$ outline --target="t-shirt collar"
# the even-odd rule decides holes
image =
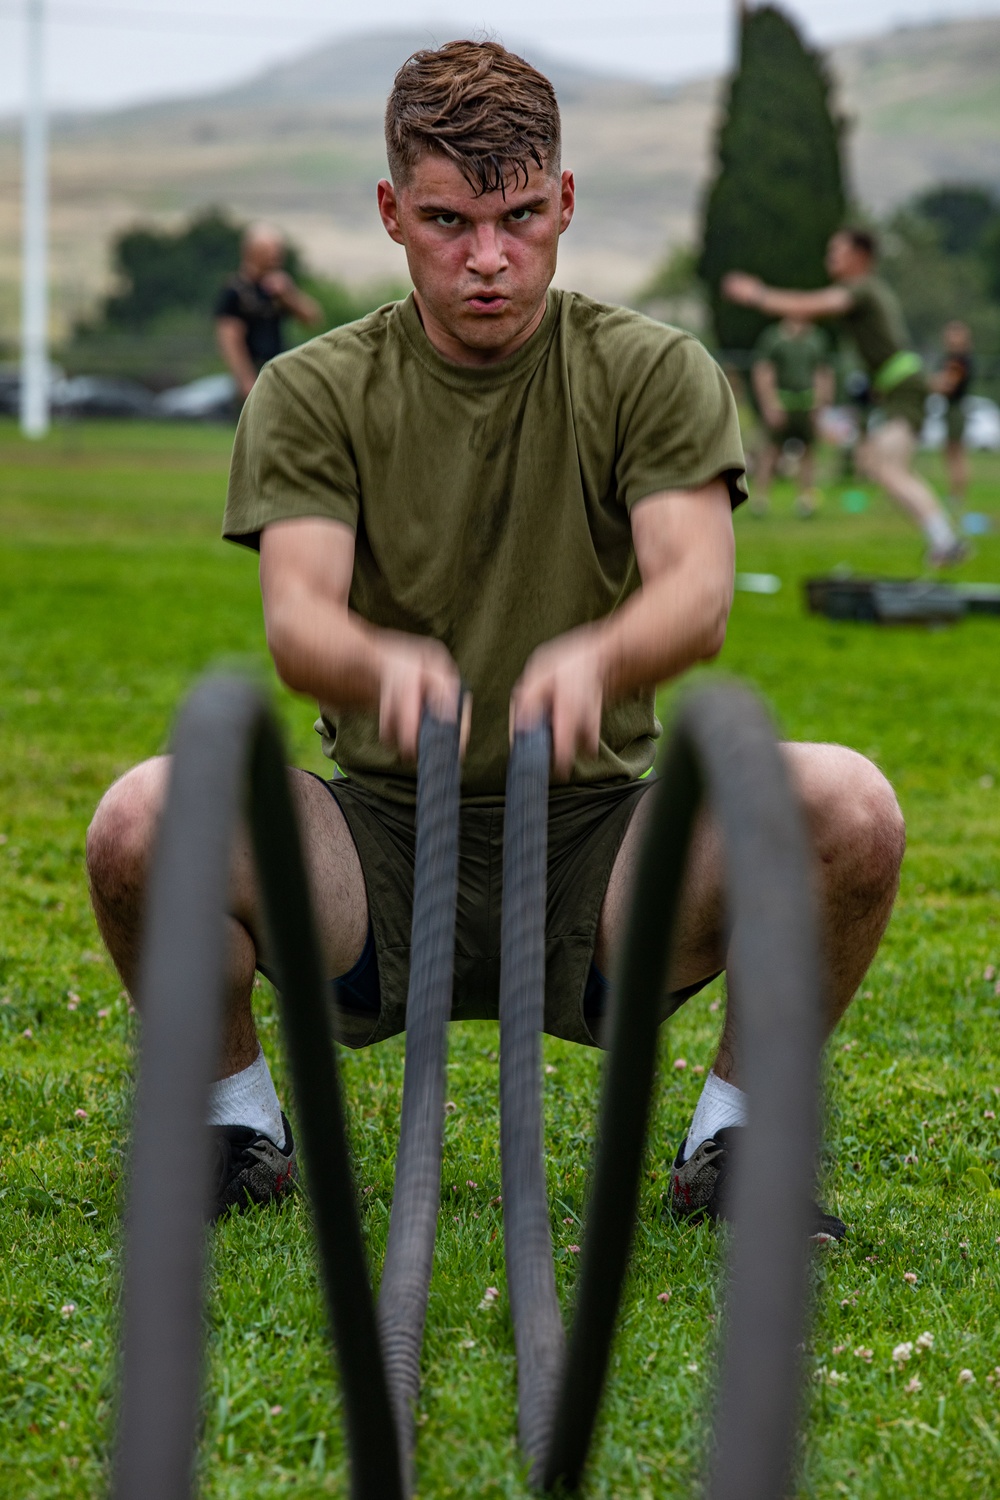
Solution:
[[[422,325],[413,294],[397,305],[398,325],[408,345],[424,367],[443,383],[457,389],[487,389],[505,384],[529,371],[543,356],[551,340],[556,324],[561,293],[549,287],[546,298],[546,308],[539,326],[525,343],[511,355],[496,364],[481,366],[458,365],[442,356],[431,343]]]

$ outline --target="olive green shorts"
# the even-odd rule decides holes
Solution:
[[[927,387],[923,375],[913,375],[902,381],[890,391],[882,395],[876,394],[876,411],[882,413],[884,421],[888,421],[897,418],[907,421],[914,433],[919,435],[924,422]]]
[[[948,441],[952,443],[961,443],[964,437],[966,422],[966,415],[961,401],[948,403],[946,414],[946,428]]]
[[[786,422],[779,428],[768,427],[769,438],[779,448],[789,439],[801,442],[807,448],[813,447],[816,439],[813,417],[811,411],[793,410],[786,412]]]
[[[592,1046],[597,1041],[584,1015],[583,1000],[592,965],[599,915],[614,862],[635,808],[655,783],[651,778],[635,783],[557,788],[549,796],[545,1027],[548,1034]],[[359,1048],[405,1030],[415,861],[415,807],[387,800],[346,778],[326,783],[344,815],[356,845],[366,883],[371,930],[377,961],[380,1012],[376,1018],[341,1004],[336,1007],[337,1039]],[[499,999],[504,803],[500,798],[461,803],[459,873],[452,1019],[497,1019]]]

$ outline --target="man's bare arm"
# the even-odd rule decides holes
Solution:
[[[378,709],[381,736],[410,761],[416,758],[421,710],[426,703],[440,718],[455,718],[460,684],[458,670],[445,646],[433,639],[377,629],[348,607],[356,541],[350,527],[334,520],[307,517],[273,523],[265,528],[260,539],[260,580],[268,645],[280,678],[289,688],[336,708]]]
[[[245,325],[240,318],[222,316],[216,319],[216,329],[219,348],[243,398],[248,396],[256,380],[257,373],[248,351]]]
[[[763,416],[769,427],[778,428],[785,424],[786,417],[778,396],[778,388],[774,364],[769,360],[758,359],[754,361],[751,370],[751,381]]]
[[[853,295],[848,287],[836,285],[809,291],[774,288],[766,285],[758,277],[735,271],[723,277],[722,292],[728,299],[741,305],[757,308],[767,316],[796,318],[810,321],[830,317],[839,317],[850,311],[853,304]]]
[[[287,311],[300,322],[308,326],[316,325],[322,319],[322,309],[316,300],[298,286],[287,272],[281,269],[277,269],[263,276],[261,283],[268,292],[279,300]]]
[[[693,664],[716,655],[723,645],[734,585],[735,549],[729,491],[721,479],[698,490],[655,494],[634,505],[631,515],[632,532],[642,587],[607,619],[572,631],[540,647],[529,660],[512,697],[512,720],[526,725],[548,712],[552,723],[555,774],[567,777],[577,754],[593,756],[598,752],[603,704],[676,677]]]
[[[823,408],[833,405],[836,393],[836,379],[833,367],[827,363],[818,367],[814,376],[814,395],[816,407]]]

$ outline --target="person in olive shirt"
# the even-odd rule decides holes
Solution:
[[[961,320],[951,320],[943,330],[944,356],[939,369],[931,379],[931,387],[947,399],[945,461],[950,487],[950,502],[958,511],[963,507],[968,486],[968,463],[964,440],[965,426],[964,401],[970,390],[974,374],[972,335],[969,326]]]
[[[220,292],[215,308],[216,331],[220,350],[235,381],[240,399],[246,400],[262,366],[284,350],[283,323],[291,315],[309,327],[319,322],[321,310],[315,300],[299,288],[284,268],[286,249],[282,236],[268,225],[259,224],[249,227],[243,237],[240,268]]]
[[[814,291],[783,290],[767,286],[759,278],[734,270],[723,279],[722,292],[732,300],[778,318],[835,319],[853,341],[870,378],[875,409],[864,441],[855,456],[860,469],[881,486],[921,529],[928,544],[928,563],[938,567],[960,562],[966,554],[937,496],[912,466],[928,388],[919,355],[912,351],[898,301],[889,286],[875,274],[877,247],[873,234],[863,228],[844,228],[830,237],[825,264],[834,284]]]
[[[831,402],[833,384],[825,336],[808,320],[786,318],[765,328],[754,348],[751,379],[766,438],[756,458],[751,508],[757,514],[767,513],[770,485],[783,445],[791,440],[802,446],[798,472],[800,491],[795,500],[795,512],[804,518],[813,514],[817,506],[814,459],[816,409]]]
[[[498,1004],[503,811],[510,728],[550,720],[553,750],[549,808],[545,1023],[549,1033],[589,1045],[598,1041],[660,734],[654,688],[721,649],[734,586],[733,508],[745,495],[737,410],[722,371],[691,335],[552,285],[558,245],[574,214],[574,176],[560,166],[559,111],[550,81],[495,42],[460,41],[414,55],[398,72],[385,117],[390,177],[377,185],[382,224],[405,251],[414,294],[273,360],[260,375],[241,416],[233,460],[224,534],[258,553],[267,642],[282,681],[320,704],[324,749],[337,763],[331,780],[292,770],[338,1036],[354,1046],[374,1042],[405,1027],[415,840],[415,764],[422,709],[455,720],[463,679],[472,693],[464,740],[454,1016],[495,1018]],[[815,847],[832,1027],[849,1003],[878,945],[893,903],[903,845],[902,821],[891,787],[868,760],[840,746],[793,745],[785,751]],[[229,1003],[210,1115],[220,1148],[216,1209],[276,1196],[293,1168],[294,1149],[257,1036],[251,1005],[255,973],[270,967],[251,855],[240,850],[231,887]],[[88,861],[96,918],[126,985],[133,986],[144,884],[169,769],[163,757],[134,768],[105,794],[88,833]],[[674,1200],[680,1211],[724,1212],[725,1164],[746,1115],[729,1015],[713,1068],[674,1166]],[[670,981],[674,993],[691,994],[726,966],[722,857],[709,822],[696,833]],[[816,1234],[841,1236],[844,1225],[817,1210]]]

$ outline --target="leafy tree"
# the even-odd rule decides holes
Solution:
[[[113,245],[113,265],[123,284],[123,291],[105,300],[104,320],[113,327],[142,329],[166,313],[184,309],[209,310],[225,277],[232,274],[239,262],[243,228],[216,209],[208,209],[176,233],[139,227],[120,233]]]
[[[986,270],[980,256],[975,253],[948,253],[946,237],[937,223],[910,208],[898,211],[890,221],[884,235],[883,272],[898,294],[914,344],[930,356],[937,348],[944,323],[958,316],[970,324],[979,351],[995,349],[1000,328],[1000,307],[990,299]]]
[[[991,192],[980,186],[970,185],[944,184],[920,194],[913,202],[913,210],[922,217],[934,224],[938,230],[942,248],[949,255],[963,254],[978,249],[985,231],[992,221],[1000,220],[1000,203]]]
[[[707,321],[704,288],[698,276],[696,252],[687,245],[674,247],[645,284],[634,294],[633,303],[640,310],[657,319],[702,335]]]
[[[766,321],[756,310],[737,307],[720,297],[720,279],[732,268],[752,272],[779,286],[806,288],[824,283],[824,250],[830,234],[844,221],[845,203],[841,161],[842,120],[830,112],[831,81],[821,56],[806,47],[791,20],[773,5],[742,12],[739,61],[718,140],[718,170],[707,199],[699,273],[708,287],[717,337],[722,348],[735,350],[751,348]]]

